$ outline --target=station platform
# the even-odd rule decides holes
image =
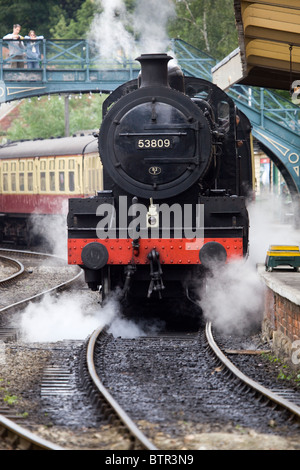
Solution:
[[[296,272],[290,267],[280,267],[276,268],[271,272],[267,272],[265,269],[265,265],[259,264],[257,268],[259,275],[266,285],[269,288],[275,293],[287,299],[296,305],[300,306],[300,272]]]
[[[295,369],[300,371],[300,273],[288,266],[282,266],[274,268],[272,272],[267,272],[264,264],[258,264],[256,269],[261,280],[266,287],[265,291],[264,308],[264,317],[262,327],[263,336],[271,342],[274,354]]]

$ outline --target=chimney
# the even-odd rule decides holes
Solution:
[[[168,78],[168,62],[173,58],[164,53],[159,54],[143,54],[135,60],[137,60],[141,63],[141,72],[140,87],[155,86],[160,86],[169,87]]]

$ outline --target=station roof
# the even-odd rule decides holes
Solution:
[[[13,142],[0,146],[0,160],[5,159],[25,158],[42,157],[64,156],[71,155],[79,155],[94,152],[98,152],[97,139],[92,135],[85,135],[81,136],[77,136],[47,139],[43,139],[20,141]]]
[[[300,0],[234,0],[234,7],[239,39],[239,53],[233,57],[229,56],[214,68],[212,76],[226,73],[225,81],[229,86],[237,82],[248,85],[289,90],[292,82],[300,79]]]

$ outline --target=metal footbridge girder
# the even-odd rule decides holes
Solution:
[[[136,78],[140,68],[138,63],[134,60],[121,56],[115,60],[107,60],[100,57],[90,46],[87,40],[52,40],[42,39],[36,41],[41,53],[41,59],[35,62],[32,69],[32,62],[27,63],[26,54],[26,48],[29,41],[23,39],[22,44],[23,49],[14,49],[12,54],[9,49],[18,41],[10,40],[0,40],[0,103],[47,94],[102,92],[110,92],[125,82]],[[19,68],[15,68],[17,60]]]
[[[252,126],[252,134],[258,140],[263,151],[272,159],[283,175],[292,194],[300,193],[300,137],[299,133],[300,129],[300,108],[284,98],[268,89],[249,87],[245,85],[236,85],[230,88],[229,94],[235,101],[239,109],[250,119]]]
[[[234,85],[227,92],[236,103],[237,107],[249,118],[252,126],[252,133],[259,143],[263,151],[267,154],[280,170],[285,179],[294,200],[298,200],[300,193],[300,106],[286,99],[279,94],[269,89],[256,87],[250,87],[246,85]],[[196,76],[212,81],[211,68],[216,64],[215,60],[185,43],[174,41],[174,48],[179,63],[182,67],[182,55],[183,57],[183,66],[184,70],[187,75]],[[198,55],[200,64],[195,61],[191,64],[187,59],[188,56],[196,58]],[[202,73],[202,68],[206,69]]]

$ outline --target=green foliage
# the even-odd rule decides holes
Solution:
[[[62,14],[67,24],[71,23],[72,18],[75,22],[78,10],[82,7],[83,3],[87,3],[86,0],[49,0],[45,1],[37,0],[1,0],[0,34],[0,38],[12,31],[13,23],[20,23],[22,27],[21,35],[27,35],[30,29],[34,29],[38,35],[43,35],[49,39],[51,30],[60,20]]]
[[[27,34],[30,29],[34,29],[38,35],[42,35],[46,38],[63,39],[74,39],[85,38],[95,14],[101,12],[101,0],[47,0],[47,2],[38,0],[1,0],[0,37],[12,31],[12,23],[20,23],[22,27],[22,35]],[[169,23],[169,36],[181,38],[196,47],[206,52],[217,59],[221,59],[238,46],[234,15],[233,0],[169,0],[175,3],[177,17]],[[20,118],[15,120],[6,137],[12,140],[42,138],[62,136],[65,134],[64,114],[64,100],[59,100],[57,96],[52,96],[50,102],[46,96],[40,99],[25,100],[20,106]],[[82,130],[99,128],[101,120],[101,109],[102,97],[94,95],[91,101],[86,96],[81,100],[73,98],[69,101],[70,115],[70,134]],[[139,0],[124,0],[128,12],[132,14]]]
[[[72,18],[66,16],[66,12],[56,8],[56,14],[57,20],[55,24],[50,29],[51,36],[56,39],[72,39],[85,38],[89,30],[90,25],[97,10],[96,4],[91,0],[85,0]]]
[[[169,36],[182,39],[217,59],[222,59],[238,46],[238,38],[235,23],[233,0],[174,0],[176,6],[177,18],[170,23],[169,30]]]
[[[37,0],[1,0],[0,37],[12,31],[12,25],[19,22],[22,26],[21,34],[26,35],[30,29],[34,29],[38,35],[42,35],[46,38],[63,39],[70,39],[85,38],[95,13],[101,11],[101,0],[49,0],[45,1]],[[170,37],[178,37],[208,53],[217,59],[221,59],[238,46],[234,15],[233,0],[169,0],[175,3],[177,18],[170,22],[169,31]],[[132,13],[139,0],[124,0],[128,12]]]
[[[19,400],[17,396],[15,395],[8,395],[8,394],[3,398],[4,402],[5,402],[9,405],[13,405],[19,402],[17,401]]]
[[[14,140],[59,137],[65,135],[65,107],[64,100],[58,96],[50,96],[50,101],[47,97],[29,99],[23,101],[20,106],[20,113],[19,118],[14,121],[7,133],[7,139]],[[69,102],[69,109],[70,131],[71,135],[81,130],[97,130],[100,126],[102,118],[102,103],[107,95],[82,95],[81,100],[79,95],[73,95]]]
[[[289,365],[285,364],[282,359],[278,358],[278,357],[271,354],[262,354],[262,358],[271,363],[274,365],[274,371],[277,371],[277,379],[285,381],[289,381],[293,383],[293,385],[297,387],[297,388],[300,387],[300,375],[299,371],[292,370]]]

